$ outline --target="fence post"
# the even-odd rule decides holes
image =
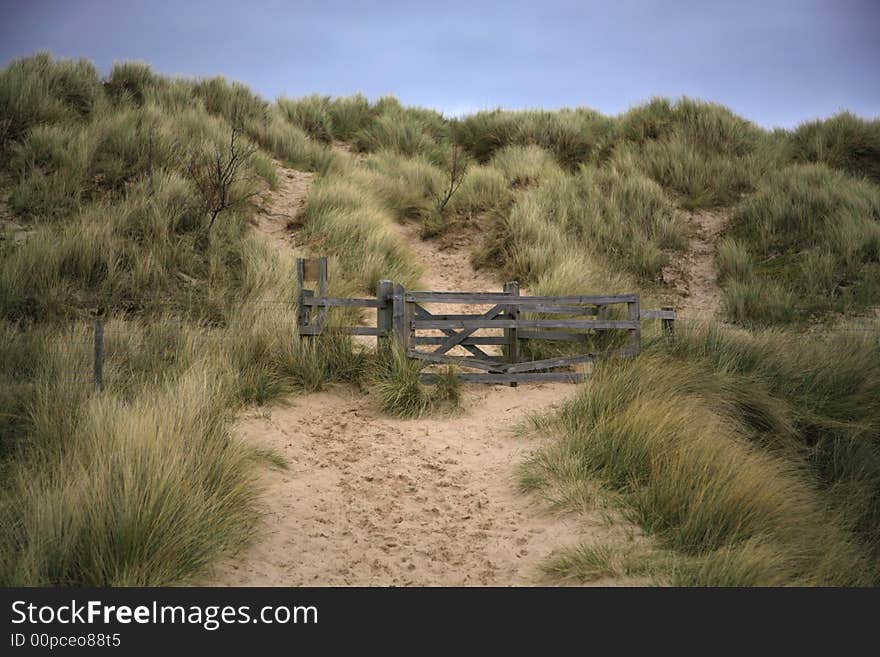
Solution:
[[[504,329],[504,336],[506,340],[507,363],[519,363],[519,355],[518,329],[516,328]],[[521,294],[518,281],[505,282],[504,288],[504,292],[512,296],[517,297]],[[520,313],[520,306],[512,305],[505,308],[509,318],[514,320],[519,319]],[[512,387],[517,387],[517,383],[514,381],[509,384]]]
[[[403,335],[405,340],[404,345],[407,350],[415,347],[415,331],[413,327],[413,321],[415,318],[415,302],[405,302],[404,307],[404,331]]]
[[[394,287],[392,282],[388,280],[379,280],[377,286],[376,297],[380,304],[376,314],[376,328],[380,333],[384,332],[385,336],[379,335],[377,338],[377,347],[380,352],[387,353],[390,346],[390,342],[393,325],[392,307],[393,299]]]
[[[662,332],[670,343],[674,341],[674,317],[672,318],[662,318],[661,321]],[[660,310],[674,312],[674,306],[662,306]]]
[[[636,301],[627,303],[628,311],[628,319],[637,322],[638,326],[636,329],[629,329],[630,339],[630,348],[634,355],[640,353],[640,300],[639,296],[636,296]]]
[[[396,341],[400,345],[406,350],[408,347],[408,338],[409,332],[406,326],[405,289],[401,283],[394,286],[392,298],[392,316],[393,334]]]
[[[102,318],[98,317],[95,322],[94,341],[94,363],[93,372],[95,385],[98,391],[103,391],[104,387],[103,382],[104,341],[104,322]]]
[[[296,258],[296,315],[297,330],[307,325],[309,316],[308,313],[309,308],[303,303],[305,295],[304,284],[304,258]]]
[[[320,299],[327,297],[328,270],[328,266],[327,257],[319,257],[318,293]],[[322,331],[326,322],[327,310],[325,305],[318,306],[316,323],[319,331]]]

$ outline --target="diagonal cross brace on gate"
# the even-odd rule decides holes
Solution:
[[[474,357],[490,360],[492,357],[487,354],[474,344],[458,344],[470,352]],[[424,319],[436,317],[420,305],[415,304],[415,317]],[[441,329],[445,336],[456,336],[458,335],[454,329]],[[438,342],[438,344],[443,344],[442,342]]]
[[[435,351],[436,354],[443,354],[462,342],[468,337],[481,328],[479,325],[473,328],[464,328],[458,333],[451,329],[452,333]],[[489,310],[477,318],[480,320],[493,320],[499,315],[506,311],[505,306],[499,305],[495,305]],[[413,325],[416,326],[416,322],[429,322],[432,320],[426,319],[421,320],[416,320]],[[464,321],[462,320],[434,320],[439,322],[454,321]]]

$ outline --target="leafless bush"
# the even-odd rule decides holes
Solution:
[[[208,156],[192,156],[188,169],[189,176],[196,186],[203,209],[210,218],[204,234],[208,236],[218,216],[228,210],[241,206],[258,193],[255,189],[250,191],[243,184],[252,178],[247,173],[251,160],[256,151],[256,147],[244,138],[242,129],[234,123],[227,146],[218,147]]]
[[[452,149],[448,183],[441,192],[433,195],[435,205],[435,209],[438,215],[441,215],[446,206],[459,188],[463,182],[467,172],[467,162],[464,155],[461,153],[457,144],[453,144]]]

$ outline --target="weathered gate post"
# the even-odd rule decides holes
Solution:
[[[636,296],[634,302],[627,302],[628,312],[628,319],[636,322],[637,328],[629,330],[630,338],[630,349],[633,355],[640,353],[640,303],[639,296]]]
[[[519,329],[515,328],[504,329],[504,335],[506,342],[506,359],[508,363],[519,363],[519,355],[518,330]],[[505,293],[515,297],[520,295],[519,285],[518,281],[505,282],[504,289]],[[519,319],[520,313],[520,309],[518,305],[511,305],[506,307],[506,313],[509,318],[514,320]],[[517,387],[517,382],[511,381],[509,387]]]
[[[327,296],[328,272],[328,264],[327,257],[320,257],[318,260],[318,296],[322,299]],[[326,322],[327,310],[327,306],[322,305],[318,306],[316,325],[317,324],[318,331],[322,331]]]
[[[318,306],[315,322],[312,326],[313,306],[305,303],[306,299],[314,297],[314,291],[305,289],[304,284],[305,280],[312,280],[318,282],[318,298],[324,298],[327,294],[328,266],[326,257],[319,258],[297,258],[296,263],[297,291],[297,327],[300,335],[316,335],[322,330],[326,320],[326,306]]]
[[[405,300],[405,288],[400,283],[394,285],[392,300],[392,313],[393,335],[396,342],[405,350],[409,347],[409,329],[407,326],[407,316]]]
[[[297,258],[296,262],[297,294],[297,310],[296,319],[298,332],[309,324],[311,313],[311,306],[306,306],[304,302],[306,296],[311,296],[311,291],[305,290],[304,286],[305,274],[305,262],[303,258]]]
[[[671,318],[662,318],[661,321],[662,332],[670,343],[674,341],[674,316]],[[661,311],[674,312],[674,306],[661,306]]]
[[[380,305],[377,309],[376,315],[377,319],[376,327],[380,334],[377,338],[377,346],[380,353],[386,356],[390,347],[390,343],[393,327],[393,302],[394,286],[392,282],[387,280],[380,280],[377,285],[376,297]]]

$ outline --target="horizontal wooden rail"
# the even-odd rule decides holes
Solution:
[[[561,357],[521,363],[510,365],[504,371],[508,373],[514,373],[527,372],[540,369],[550,369],[560,367],[565,367],[593,361],[616,357],[630,357],[636,355],[636,351],[629,349],[605,354],[585,354],[573,356]]]
[[[542,303],[514,303],[509,305],[519,306],[520,311],[553,314],[564,314],[584,316],[594,316],[598,314],[597,306],[587,305],[580,306],[566,305],[553,305]],[[474,313],[464,314],[446,314],[430,313],[420,306],[416,307],[416,316],[420,318],[428,318],[448,320],[473,318],[479,315]]]
[[[462,314],[433,314],[425,312],[418,305],[415,315],[415,319],[419,321],[426,320],[456,321],[461,320],[478,319],[481,315],[480,313]]]
[[[540,303],[524,303],[518,305],[521,312],[532,312],[552,314],[560,314],[583,315],[594,316],[598,314],[597,306],[578,306],[556,305],[551,305]]]
[[[320,335],[324,333],[337,334],[357,335],[383,337],[388,337],[389,331],[379,329],[375,327],[363,326],[343,326],[339,327],[333,326],[313,326],[309,325],[300,327],[298,332],[302,335]]]
[[[677,318],[674,310],[642,310],[640,313],[640,318],[645,319],[666,319],[673,320]]]
[[[503,345],[507,344],[507,339],[503,336],[470,336],[458,344],[464,347],[482,345]],[[413,344],[418,345],[439,345],[444,343],[446,338],[439,336],[415,336],[413,339]]]
[[[485,370],[492,372],[504,372],[506,369],[506,365],[499,361],[491,361],[473,357],[458,357],[426,352],[419,352],[415,350],[408,350],[407,353],[409,357],[429,362],[445,364],[451,364]]]
[[[583,354],[581,355],[555,358],[512,364],[505,369],[505,373],[520,373],[543,369],[550,369],[560,367],[565,367],[588,362],[592,362],[601,358],[601,355],[591,354]]]
[[[417,319],[412,322],[413,330],[446,329],[470,329],[495,328],[539,329],[552,328],[588,329],[608,330],[613,329],[638,329],[640,324],[638,320],[587,320],[565,319],[560,320],[542,319],[538,320],[508,319],[487,319],[453,320]]]
[[[638,300],[638,295],[633,294],[604,296],[531,296],[513,297],[505,293],[476,292],[472,293],[462,292],[406,292],[405,297],[406,301],[424,303],[466,303],[503,304],[520,306],[539,303],[552,305],[567,304],[602,305],[625,303],[632,303]]]
[[[359,298],[311,297],[303,299],[302,304],[309,306],[340,307],[358,307],[381,308],[385,307],[385,302],[377,299],[365,298]]]
[[[572,333],[561,331],[544,330],[546,331],[519,331],[519,339],[532,340],[567,341],[568,342],[581,342],[586,341],[594,337],[592,334],[582,333]]]
[[[467,383],[497,383],[502,384],[530,382],[557,382],[576,383],[584,380],[584,374],[576,372],[548,372],[544,373],[517,373],[513,374],[507,373],[458,373],[457,378],[461,381]],[[440,375],[429,373],[420,374],[420,380],[425,383],[436,383]]]
[[[575,365],[613,357],[628,357],[636,354],[635,350],[623,350],[607,354],[593,353],[561,357],[518,363],[505,363],[500,360],[489,360],[466,357],[460,357],[434,354],[429,352],[419,352],[415,350],[409,350],[408,355],[413,358],[436,363],[452,364],[467,368],[483,369],[491,372],[512,374],[530,372],[535,370],[567,367]]]

